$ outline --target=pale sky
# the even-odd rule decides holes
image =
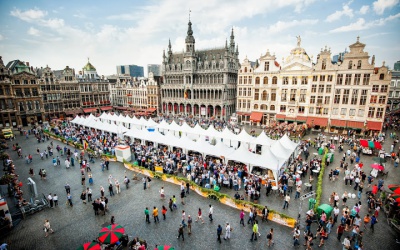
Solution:
[[[42,0],[30,1],[22,0],[2,1],[0,3],[0,21],[2,25],[0,32],[0,53],[5,64],[12,60],[28,61],[33,67],[43,67],[47,65],[55,70],[62,69],[67,65],[78,71],[86,64],[88,56],[100,75],[116,74],[116,65],[134,64],[146,67],[147,64],[161,64],[163,51],[167,46],[170,38],[173,51],[183,51],[190,9],[197,49],[201,49],[224,46],[225,39],[229,39],[231,27],[235,32],[235,39],[239,46],[239,54],[241,63],[246,56],[253,62],[268,50],[276,55],[278,62],[289,55],[291,49],[296,46],[296,36],[301,35],[302,46],[315,61],[318,53],[325,46],[330,47],[333,55],[343,51],[360,36],[360,42],[365,43],[367,53],[376,56],[376,65],[382,65],[383,60],[392,69],[394,62],[400,60],[400,0],[286,0],[282,1],[270,0],[144,0],[137,1],[129,0],[112,1],[94,0],[79,1],[75,0],[64,1]]]

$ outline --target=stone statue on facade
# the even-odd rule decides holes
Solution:
[[[297,47],[300,47],[301,45],[301,39],[300,35],[295,37],[297,38]]]

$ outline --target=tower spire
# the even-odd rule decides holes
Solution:
[[[192,24],[190,18],[190,13],[191,11],[189,9],[189,18],[187,34],[185,41],[186,45],[186,52],[190,52],[194,53],[195,49],[195,38],[193,36]]]
[[[230,46],[232,50],[233,53],[235,47],[234,36],[234,30],[232,26],[232,28],[230,38]]]

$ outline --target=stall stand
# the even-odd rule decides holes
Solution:
[[[127,161],[131,161],[131,153],[130,146],[123,145],[119,145],[115,147],[115,152],[117,159],[117,161],[122,162],[125,160]]]

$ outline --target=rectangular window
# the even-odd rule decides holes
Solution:
[[[305,111],[305,107],[303,106],[299,106],[298,111],[298,113],[303,114]]]
[[[284,105],[280,105],[280,112],[286,112],[286,106]]]
[[[372,88],[372,92],[378,92],[379,90],[379,85],[373,85]]]
[[[307,85],[308,83],[308,77],[307,76],[303,76],[302,79],[301,84],[303,85]]]
[[[363,85],[369,85],[370,79],[370,74],[364,74],[363,83]]]
[[[324,91],[324,85],[319,85],[318,89],[318,93],[323,93]]]
[[[330,103],[330,96],[325,96],[324,104],[325,104],[329,105]]]
[[[314,114],[314,107],[310,107],[309,110],[309,114]]]
[[[361,79],[361,74],[355,74],[354,83],[354,85],[360,85]]]
[[[383,117],[383,113],[384,109],[382,108],[377,108],[376,117],[377,118],[382,118]]]
[[[332,111],[332,115],[338,115],[338,108],[333,108]]]
[[[359,117],[363,117],[364,115],[364,109],[359,109],[358,111],[358,115]]]
[[[349,116],[355,116],[355,114],[356,110],[354,109],[350,109],[349,112]]]
[[[345,85],[350,85],[351,83],[352,74],[346,74],[345,81]]]
[[[244,76],[244,80],[243,84],[247,84],[247,78],[248,77]]]
[[[375,108],[374,107],[370,107],[368,112],[368,116],[369,118],[373,118],[375,114]]]
[[[340,104],[341,95],[341,91],[340,89],[336,89],[335,92],[334,100],[334,104]]]
[[[338,85],[342,85],[343,81],[343,74],[339,74],[338,73],[337,78],[336,84]]]
[[[297,85],[297,77],[292,77],[292,83],[293,85]]]
[[[290,100],[288,101],[295,102],[296,100],[296,89],[291,89],[290,92]]]
[[[282,101],[287,101],[287,89],[282,89],[281,100]]]
[[[315,104],[316,98],[315,96],[311,96],[310,98],[310,102],[311,104]]]
[[[254,100],[259,100],[259,89],[255,89],[254,98]]]
[[[316,93],[317,85],[315,84],[313,84],[311,89],[311,93]]]
[[[238,95],[238,96],[242,96],[242,88],[239,88]]]
[[[315,75],[313,77],[313,82],[317,82],[318,81],[318,77],[319,76]]]
[[[328,82],[332,82],[333,80],[333,76],[332,75],[328,75],[327,78],[327,80]]]
[[[252,76],[249,76],[248,84],[252,84]]]
[[[370,99],[370,103],[377,103],[377,96],[373,95],[372,95]]]
[[[379,96],[379,104],[386,104],[386,96]]]
[[[343,94],[342,103],[343,104],[348,104],[350,90],[349,89],[345,89]]]
[[[320,105],[321,105],[323,101],[323,97],[322,96],[318,96],[317,99],[317,104]]]
[[[239,76],[239,84],[242,84],[242,76]]]
[[[288,85],[289,84],[289,80],[288,77],[283,77],[282,85],[283,84],[284,85]]]
[[[351,104],[354,105],[356,105],[358,100],[358,91],[357,89],[353,89],[352,94]]]
[[[269,71],[269,62],[265,62],[264,65],[264,71]]]
[[[324,82],[325,80],[325,75],[321,75],[320,78],[320,82]]]
[[[330,85],[326,85],[326,93],[331,93],[331,90],[332,86]]]
[[[306,100],[306,91],[308,90],[304,89],[301,89],[300,92],[300,97],[299,102],[300,102],[304,103]]]
[[[250,98],[251,94],[251,88],[247,88],[247,96],[249,96]]]
[[[323,110],[323,114],[326,115],[328,115],[328,108],[324,108]]]
[[[322,111],[323,109],[319,107],[316,107],[315,110],[317,115],[322,114]]]
[[[386,93],[388,90],[388,85],[381,85],[381,89],[380,92],[382,93]]]
[[[347,111],[347,109],[345,108],[341,108],[340,115],[346,115]]]
[[[360,105],[366,105],[366,103],[368,92],[367,90],[362,90],[361,93],[360,101]]]

